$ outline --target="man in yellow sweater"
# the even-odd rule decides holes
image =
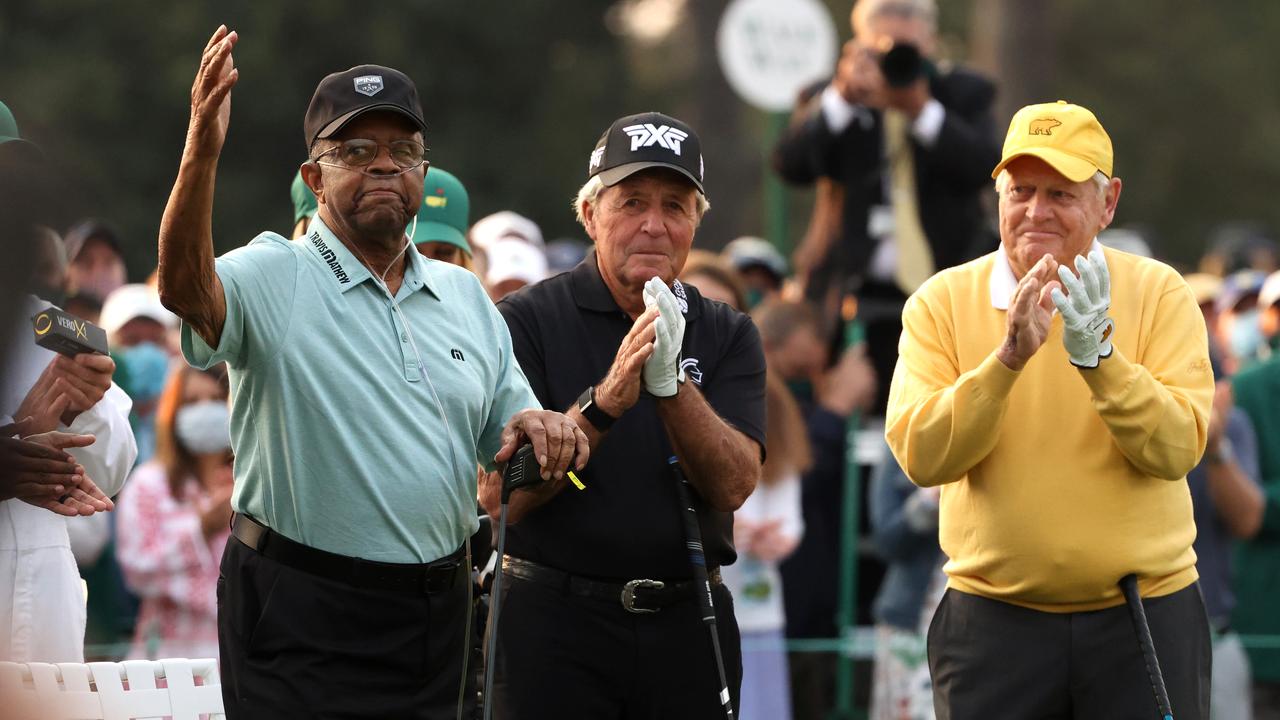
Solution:
[[[1100,246],[1095,236],[1113,220],[1122,185],[1112,174],[1112,143],[1092,111],[1062,102],[1027,106],[1014,115],[994,177],[999,195],[1000,247],[993,253],[935,275],[907,301],[885,432],[894,455],[916,485],[942,487],[939,533],[950,584],[929,631],[928,647],[937,718],[1157,718],[1153,690],[1118,580],[1135,574],[1177,720],[1208,717],[1210,637],[1195,570],[1193,509],[1185,476],[1203,454],[1214,387],[1208,355],[1206,329],[1192,293],[1177,272],[1164,264]]]

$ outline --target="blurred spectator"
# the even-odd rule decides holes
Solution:
[[[155,459],[136,468],[119,502],[120,519],[117,557],[130,588],[142,598],[130,658],[217,657],[216,585],[219,574],[219,561],[230,534],[232,477],[227,380],[222,364],[206,372],[185,366],[173,374],[162,395],[156,421],[158,446]]]
[[[416,225],[411,224],[407,231],[413,230],[412,239],[419,252],[427,258],[471,269],[471,248],[465,236],[469,221],[470,202],[467,192],[456,176],[432,165],[426,172],[424,180],[423,200],[416,217]]]
[[[1199,271],[1224,277],[1242,270],[1253,269],[1267,274],[1279,268],[1280,254],[1275,241],[1263,228],[1253,223],[1229,223],[1216,228],[1211,235],[1209,251],[1205,253],[1200,262]]]
[[[1218,316],[1216,308],[1217,298],[1221,291],[1223,284],[1222,278],[1206,273],[1196,272],[1184,274],[1184,279],[1190,287],[1204,317],[1209,338],[1211,358],[1215,358],[1220,361],[1222,357],[1219,345]]]
[[[1253,270],[1240,270],[1226,278],[1216,300],[1218,339],[1227,354],[1226,367],[1229,374],[1236,372],[1249,366],[1269,355],[1269,350],[1259,321],[1260,313],[1258,297],[1266,277],[1263,273]]]
[[[812,464],[812,452],[797,403],[777,373],[769,372],[766,377],[766,458],[756,490],[734,514],[734,544],[739,554],[737,562],[722,568],[724,581],[733,595],[743,650],[743,676],[739,717],[743,719],[789,720],[791,716],[791,695],[785,639],[785,619],[782,578],[778,564],[794,551],[803,535],[800,477]],[[692,250],[680,275],[681,282],[695,286],[703,297],[743,310],[745,296],[742,279],[724,257],[705,251]]]
[[[1280,269],[1269,275],[1260,290],[1257,301],[1259,312],[1258,322],[1264,338],[1264,342],[1271,355],[1275,355],[1280,349],[1280,308],[1276,307],[1280,299]]]
[[[756,308],[752,315],[762,336],[768,368],[786,383],[801,408],[814,462],[801,481],[801,500],[805,534],[798,548],[781,566],[787,638],[832,638],[838,633],[835,624],[840,542],[840,513],[845,467],[846,421],[853,412],[868,405],[874,395],[875,375],[860,345],[846,351],[838,363],[828,371],[828,347],[819,334],[819,319],[808,303],[774,299]],[[793,708],[796,718],[820,717],[830,707],[835,665],[830,653],[794,654],[791,658]]]
[[[1152,249],[1144,234],[1136,230],[1127,228],[1108,228],[1098,233],[1097,239],[1100,244],[1125,252],[1147,258],[1154,258]]]
[[[1260,529],[1255,537],[1237,547],[1235,574],[1237,604],[1232,619],[1233,627],[1242,634],[1280,635],[1280,613],[1276,613],[1276,598],[1280,596],[1280,353],[1273,353],[1269,359],[1239,372],[1232,380],[1236,404],[1250,417],[1259,445],[1259,476],[1265,500]],[[1280,648],[1249,648],[1254,681],[1254,715],[1260,719],[1280,717]],[[1258,295],[1263,327],[1274,329],[1280,326],[1280,288],[1272,275],[1267,285],[1265,296]]]
[[[739,717],[743,720],[789,720],[793,716],[785,635],[784,587],[779,565],[796,550],[804,532],[801,499],[801,476],[812,464],[811,451],[798,405],[776,373],[766,375],[766,457],[759,485],[734,514],[733,541],[739,555],[735,563],[722,567],[724,581],[731,591],[741,637],[743,670]]]
[[[554,275],[571,270],[584,260],[589,248],[584,244],[578,241],[570,239],[560,239],[548,243],[546,247],[546,253],[548,264],[549,274]]]
[[[779,294],[788,273],[786,260],[778,250],[768,241],[757,237],[744,236],[736,239],[727,244],[722,252],[739,274],[746,287],[747,310],[755,307],[765,300]]]
[[[113,352],[123,370],[121,386],[133,401],[132,422],[139,452],[138,462],[147,462],[155,451],[155,417],[156,403],[165,385],[172,365],[173,349],[169,345],[169,334],[177,325],[177,318],[161,304],[156,289],[143,284],[127,284],[113,292],[103,306],[100,323],[107,336]]]
[[[876,647],[870,715],[871,720],[930,720],[934,719],[932,688],[926,654],[926,636],[928,627],[946,586],[946,575],[941,571],[945,559],[938,541],[939,488],[919,488],[910,481],[888,449],[886,442],[883,458],[872,474],[869,498],[871,539],[876,551],[887,564],[887,570],[871,609],[876,623]]]
[[[1230,626],[1234,604],[1232,562],[1233,539],[1248,540],[1256,535],[1261,524],[1265,500],[1258,482],[1258,451],[1253,426],[1245,412],[1235,406],[1229,380],[1223,379],[1220,365],[1213,363],[1217,383],[1205,454],[1199,464],[1188,473],[1187,480],[1192,495],[1196,532],[1194,546],[1201,590],[1213,637],[1211,675],[1211,716],[1216,720],[1250,718],[1250,671],[1247,657],[1239,636]]]
[[[937,9],[933,0],[857,0],[850,15],[855,38],[847,44],[831,84],[812,101],[806,115],[786,132],[775,151],[774,165],[785,181],[809,184],[825,176],[843,185],[841,239],[832,243],[821,261],[805,259],[815,270],[806,291],[810,298],[824,299],[833,284],[840,294],[857,292],[872,362],[881,378],[890,378],[895,362],[903,300],[936,270],[961,263],[994,246],[994,239],[984,224],[980,196],[988,188],[990,170],[999,160],[999,143],[992,110],[995,88],[988,79],[968,70],[935,63]],[[881,415],[887,401],[887,382],[872,410]],[[798,257],[814,254],[797,249]]]
[[[113,229],[101,221],[90,219],[77,224],[65,235],[66,250],[70,265],[68,276],[70,292],[87,294],[101,301],[127,281],[126,266],[119,237]]]
[[[681,281],[696,287],[703,297],[725,303],[736,309],[743,310],[746,306],[746,291],[741,277],[724,257],[707,251],[695,249],[691,250],[680,275]]]
[[[30,292],[37,297],[61,308],[66,300],[67,272],[68,267],[65,246],[60,236],[53,229],[43,226],[34,227],[35,266],[31,275]]]
[[[536,223],[529,219],[512,211],[500,211],[480,219],[470,228],[470,239],[472,246],[488,251],[491,246],[501,240],[522,240],[543,250],[544,242],[542,234]]]
[[[316,214],[318,208],[316,197],[304,181],[300,170],[295,173],[290,190],[294,213],[294,226],[290,238],[296,239],[304,235],[312,217]]]
[[[523,240],[507,238],[494,241],[486,247],[488,266],[486,281],[490,296],[494,302],[523,287],[540,282],[548,277],[547,259],[541,246]]]

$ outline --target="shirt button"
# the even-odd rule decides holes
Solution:
[[[402,342],[406,342],[408,341],[408,337],[407,333],[403,332],[402,332],[400,336],[400,338]]]

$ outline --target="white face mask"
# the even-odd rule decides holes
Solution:
[[[209,454],[227,451],[231,446],[229,427],[229,410],[226,402],[210,400],[193,403],[182,407],[177,411],[175,419],[175,432],[180,443],[193,454]]]

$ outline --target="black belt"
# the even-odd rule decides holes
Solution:
[[[361,588],[432,594],[452,588],[459,573],[465,545],[448,556],[426,564],[401,564],[380,562],[345,556],[310,547],[289,539],[245,515],[236,513],[232,525],[232,534],[243,544],[270,559],[297,570]]]
[[[601,581],[575,575],[526,560],[506,555],[504,559],[504,572],[513,577],[555,587],[575,596],[588,597],[619,603],[630,613],[655,613],[665,607],[687,600],[693,600],[698,589],[694,580],[670,581],[639,579],[622,582]],[[722,585],[722,579],[719,567],[708,568],[708,577],[712,586]]]

